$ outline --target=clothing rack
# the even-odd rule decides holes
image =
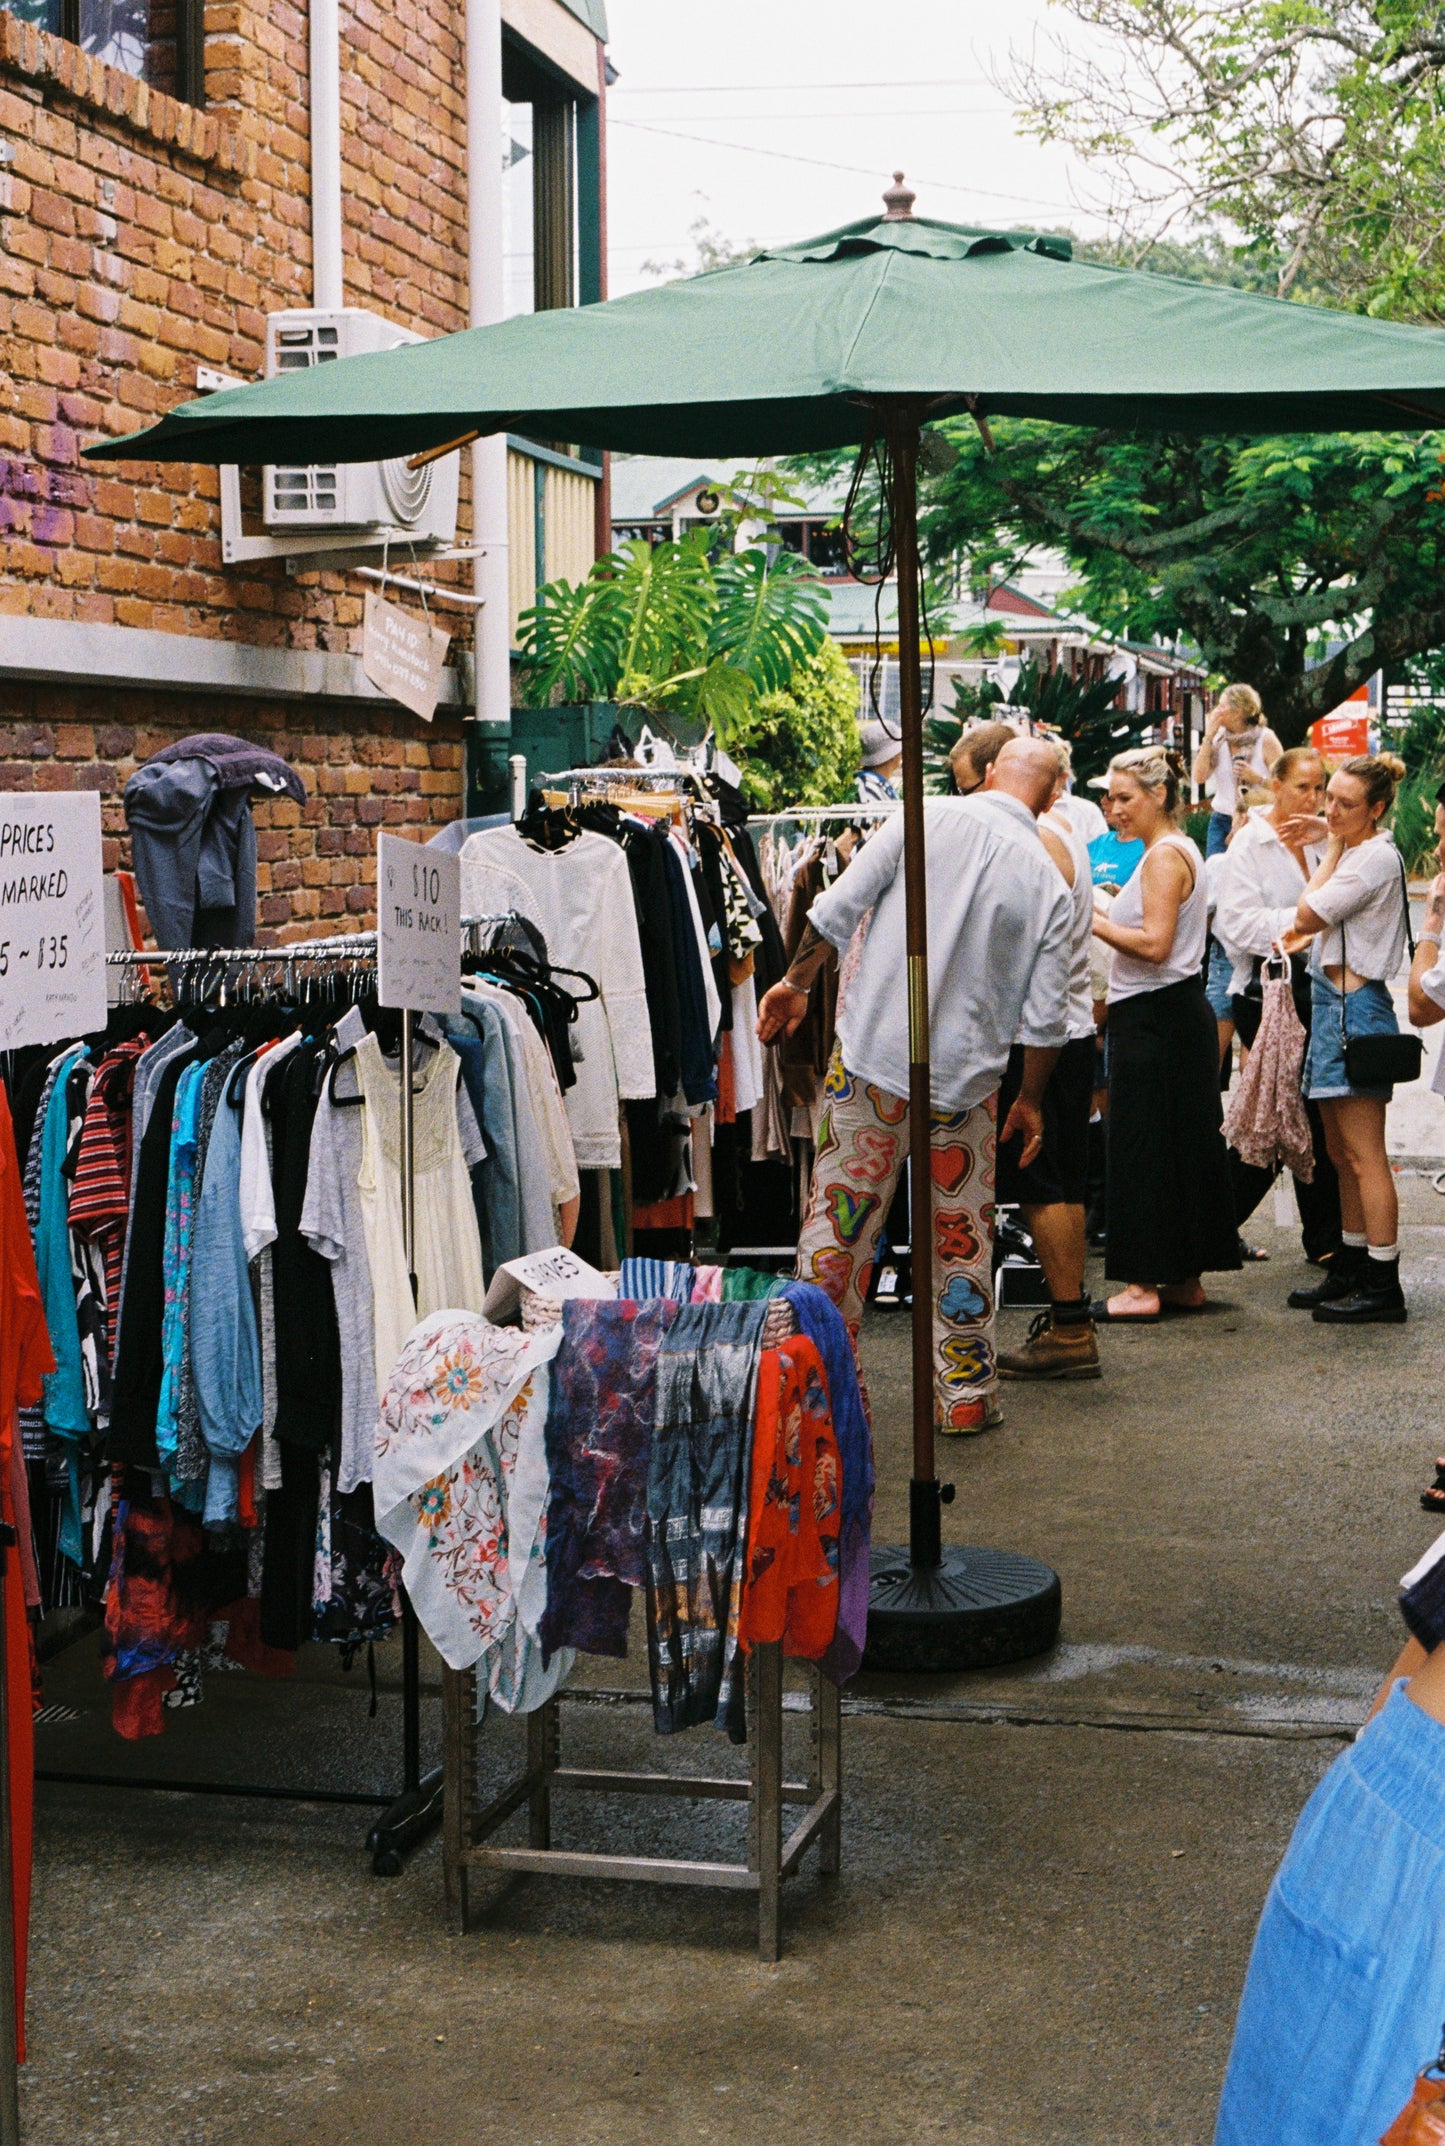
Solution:
[[[375,1875],[399,1875],[405,1857],[441,1820],[443,1769],[421,1772],[419,1623],[403,1592],[402,1623],[402,1785],[397,1795],[240,1783],[227,1783],[37,1769],[36,1780],[53,1783],[367,1807],[380,1811],[366,1837]],[[367,964],[375,960],[376,932],[360,932],[264,948],[183,949],[160,953],[131,949],[107,953],[108,967],[219,968],[224,976],[234,967]],[[407,1265],[415,1290],[414,1135],[412,1081],[401,1082],[403,1226]],[[402,1063],[409,1068],[412,1059],[414,1015],[402,1010]],[[493,917],[466,919],[469,926],[502,920]]]
[[[850,805],[819,807],[799,807],[773,813],[750,815],[747,822],[748,829],[768,829],[784,824],[823,825],[832,823],[853,824],[864,820],[883,821],[895,815],[902,808],[900,803],[860,803]]]
[[[677,765],[670,767],[603,765],[542,773],[537,779],[537,786],[562,784],[584,786],[615,784],[624,787],[640,787],[649,782],[657,783],[662,789],[677,788],[682,782],[690,782],[703,789],[702,773],[690,765]]]

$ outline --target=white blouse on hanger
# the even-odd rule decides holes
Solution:
[[[499,888],[498,870],[525,883],[553,965],[580,971],[597,981],[601,998],[579,1006],[575,1035],[581,1051],[576,1083],[563,1098],[579,1168],[620,1168],[619,1099],[651,1098],[655,1091],[651,1033],[631,877],[624,851],[607,837],[587,830],[558,851],[537,850],[511,826],[481,832],[469,838],[461,850],[463,912],[474,915]]]

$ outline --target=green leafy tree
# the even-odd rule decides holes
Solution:
[[[1336,707],[1381,666],[1401,666],[1445,641],[1445,505],[1441,505],[1440,435],[1328,435],[1259,440],[1154,438],[1001,419],[990,450],[972,426],[955,425],[959,462],[930,486],[924,522],[930,547],[944,555],[965,547],[978,565],[1005,574],[1038,547],[1060,549],[1080,574],[1077,597],[1099,627],[1130,640],[1191,643],[1211,671],[1254,684],[1280,737],[1295,743],[1315,718]]]
[[[729,747],[760,810],[775,811],[795,805],[825,805],[851,798],[859,757],[857,680],[835,642],[826,638],[818,648],[798,663],[786,685],[759,695],[737,728]]]
[[[1440,172],[1445,163],[1445,18],[1436,0],[1057,0],[1073,27],[1015,57],[1006,80],[1026,128],[1042,139],[1068,143],[1107,176],[1109,209],[1128,257],[1137,262],[1166,236],[1203,230],[1236,242],[1242,255],[1270,266],[1278,295],[1331,292],[1339,303],[1394,317],[1445,318],[1445,223],[1440,214]]]
[[[711,723],[727,744],[759,695],[777,689],[825,639],[828,595],[793,554],[752,549],[711,558],[709,531],[693,531],[676,542],[634,542],[598,561],[582,583],[547,583],[519,623],[522,683],[537,702],[605,700],[663,715],[698,716]]]

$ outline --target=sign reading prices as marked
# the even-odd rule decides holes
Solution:
[[[0,1050],[51,1042],[105,1028],[107,1017],[101,815],[98,793],[49,795],[0,793]]]
[[[378,998],[381,1005],[419,1012],[460,1012],[460,858],[381,832],[378,836]]]

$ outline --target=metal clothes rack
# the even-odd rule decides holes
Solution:
[[[765,829],[787,824],[811,825],[854,824],[864,820],[883,821],[896,815],[901,809],[901,802],[879,802],[823,807],[799,807],[771,813],[750,815],[747,822],[749,829]]]
[[[681,764],[668,768],[651,766],[607,765],[568,769],[543,773],[536,778],[537,786],[556,785],[642,787],[655,782],[663,791],[689,782],[705,792],[703,775],[697,768]]]
[[[783,1656],[781,1642],[757,1646],[749,1660],[749,1772],[746,1779],[597,1769],[562,1764],[559,1693],[526,1717],[527,1751],[525,1769],[485,1804],[479,1801],[477,1775],[477,1692],[475,1671],[443,1670],[445,1808],[443,1862],[449,1918],[462,1933],[472,1928],[471,1878],[485,1872],[539,1874],[690,1886],[753,1894],[758,1902],[758,1957],[768,1963],[780,1958],[780,1895],[783,1882],[796,1872],[810,1847],[819,1844],[821,1874],[835,1876],[840,1868],[842,1799],[841,1701],[838,1689],[812,1664],[806,1665],[811,1698],[808,1778],[791,1782],[783,1776]],[[746,1861],[732,1862],[608,1854],[552,1846],[552,1797],[560,1792],[658,1796],[684,1800],[746,1802],[749,1820]],[[492,1836],[525,1804],[528,1816],[527,1844],[492,1846]],[[803,1806],[803,1816],[784,1837],[783,1812],[786,1805]]]
[[[37,1769],[38,1782],[373,1808],[380,1812],[366,1836],[375,1875],[398,1875],[405,1856],[441,1821],[442,1768],[421,1773],[419,1626],[411,1605],[403,1593],[402,1637],[402,1787],[397,1795],[246,1783],[231,1783]],[[106,953],[107,967],[218,971],[222,996],[255,967],[285,965],[289,989],[297,969],[316,963],[364,968],[375,959],[376,933],[360,932],[264,948],[183,949],[166,952],[127,950]],[[414,1270],[413,1127],[412,1081],[402,1082],[402,1194],[408,1272]],[[402,1059],[411,1068],[413,1016],[403,1011]]]

